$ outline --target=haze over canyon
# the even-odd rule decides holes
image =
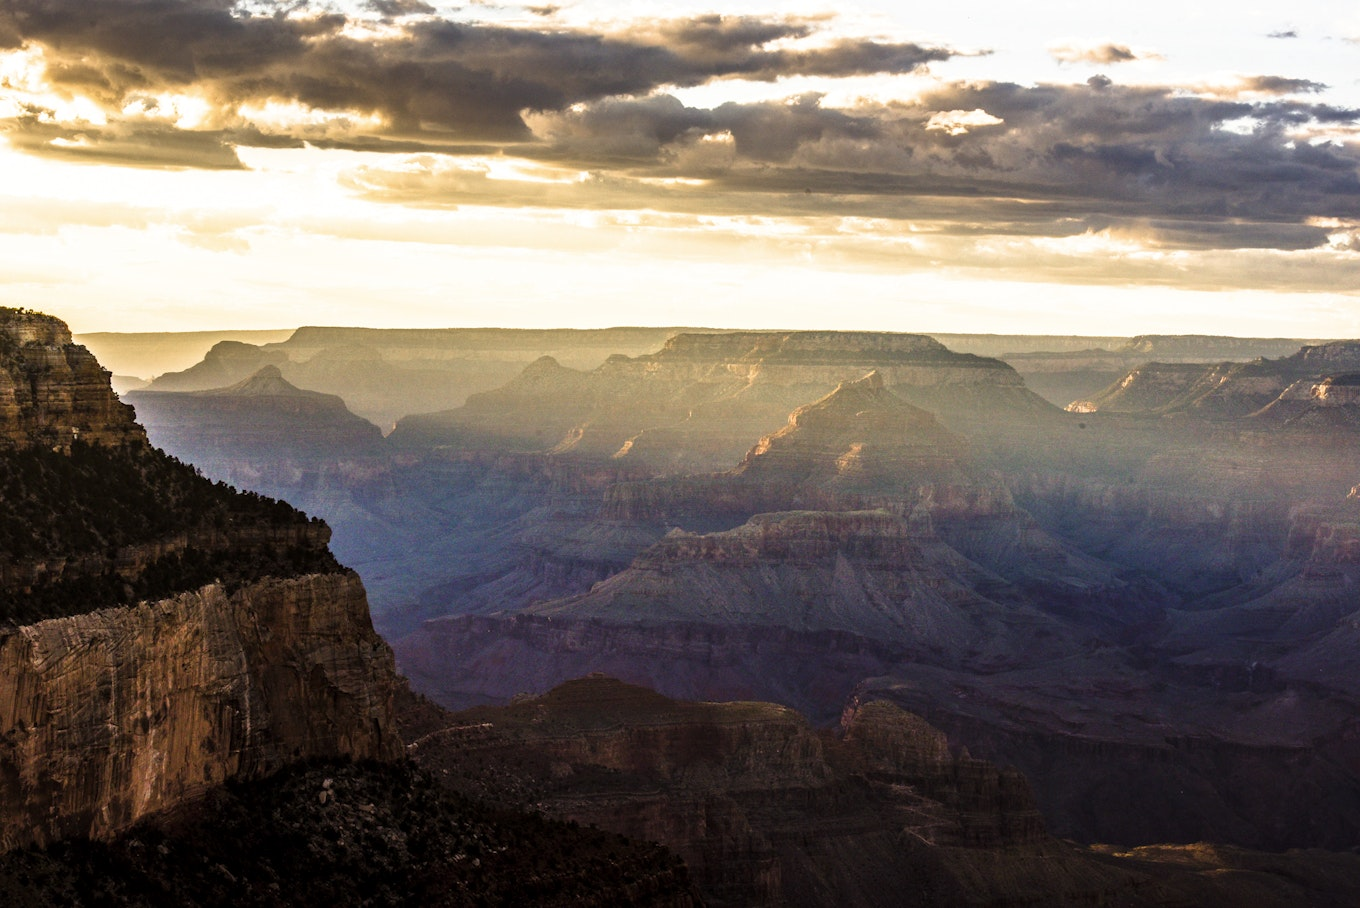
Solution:
[[[380,884],[398,904],[415,892],[540,885],[566,899],[605,865],[567,857],[524,878],[440,863],[411,819],[501,810],[477,836],[539,835],[545,854],[591,854],[592,839],[553,822],[592,824],[675,852],[614,851],[606,872],[634,901],[661,904],[1183,904],[1348,904],[1360,883],[1351,850],[1360,810],[1354,653],[1360,573],[1360,342],[1188,337],[1079,338],[679,329],[580,331],[300,329],[282,340],[217,342],[192,368],[159,374],[118,401],[97,361],[53,318],[5,309],[6,547],[8,844],[59,850],[14,852],[0,878],[29,893],[38,853],[78,874],[147,839],[201,844],[263,796],[300,836],[408,836],[400,858],[307,866],[331,892]],[[122,897],[170,885],[211,903],[212,883],[174,862],[134,860]],[[269,897],[279,872],[252,839],[214,859]],[[342,821],[318,811],[343,789],[378,806]],[[381,761],[370,769],[306,768],[338,756]],[[152,339],[109,336],[111,359]]]

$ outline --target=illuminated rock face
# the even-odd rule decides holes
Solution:
[[[569,370],[550,360],[539,361],[503,388],[470,397],[462,409],[403,418],[391,437],[396,444],[415,449],[443,445],[475,449],[541,451],[551,449],[589,456],[610,456],[641,462],[668,474],[729,469],[762,436],[779,431],[790,411],[877,370],[879,383],[912,404],[928,409],[943,420],[992,420],[1057,413],[1056,409],[1026,389],[1018,373],[998,360],[957,353],[922,335],[863,332],[761,332],[755,333],[676,335],[654,354],[612,357],[590,373]]]
[[[1354,373],[1360,369],[1360,341],[1341,341],[1302,348],[1295,354],[1277,359],[1257,359],[1250,362],[1226,362],[1209,365],[1152,362],[1141,365],[1099,393],[1068,406],[1074,412],[1120,412],[1189,415],[1219,419],[1238,418],[1256,414],[1290,416],[1297,412],[1297,403],[1311,399],[1323,401],[1332,393],[1344,403],[1353,402]]]
[[[396,758],[401,748],[390,717],[394,677],[390,651],[371,629],[362,585],[355,575],[311,576],[263,581],[230,594],[216,585],[161,601],[48,621],[7,631],[0,643],[0,848],[79,836],[103,837],[125,828],[147,814],[170,807],[231,778],[260,776],[295,761],[312,757]]]
[[[328,528],[285,505],[217,486],[148,446],[142,429],[110,389],[108,374],[57,319],[18,310],[0,310],[0,465],[6,478],[3,528],[8,542],[0,552],[0,850],[72,837],[112,835],[152,812],[175,806],[230,778],[259,776],[309,757],[395,758],[401,753],[391,709],[395,678],[390,649],[372,630],[364,588],[356,575],[341,569],[327,550]],[[138,588],[157,591],[137,602]]]
[[[73,344],[68,327],[58,319],[29,311],[0,308],[0,444],[63,446],[76,439],[94,443],[115,445],[127,442],[145,444],[145,432],[135,423],[132,409],[119,401],[110,388],[109,375],[83,346]]]

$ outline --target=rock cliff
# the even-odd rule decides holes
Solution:
[[[413,757],[471,793],[511,803],[532,802],[549,814],[664,843],[684,858],[709,905],[908,904],[923,882],[918,849],[988,849],[994,854],[1039,846],[1046,837],[1023,778],[950,751],[937,731],[885,702],[848,710],[840,737],[814,731],[795,711],[765,702],[700,703],[677,701],[600,675],[568,682],[541,697],[507,707],[476,709],[448,717],[410,746]],[[521,767],[511,778],[504,770],[509,764]]]
[[[0,410],[0,489],[5,504],[0,516],[0,715],[0,849],[75,837],[108,837],[147,815],[190,799],[229,778],[255,778],[307,757],[392,758],[401,751],[392,720],[393,669],[390,651],[372,629],[362,584],[330,556],[328,529],[285,504],[218,485],[149,445],[131,412],[110,390],[109,377],[55,318],[0,309],[0,357],[9,406]]]
[[[995,666],[1051,650],[1067,634],[1059,624],[1018,602],[1002,607],[975,592],[995,579],[932,535],[913,532],[902,519],[884,512],[792,512],[756,516],[737,530],[700,536],[676,531],[637,557],[628,569],[600,583],[583,596],[530,607],[529,612],[559,618],[590,619],[622,624],[659,624],[685,622],[723,626],[766,625],[801,631],[839,631],[907,646],[925,660],[974,660]]]
[[[638,354],[653,350],[682,328],[615,328],[591,330],[453,329],[380,329],[329,327],[302,327],[284,341],[258,345],[229,342],[218,344],[196,365],[184,371],[161,375],[150,385],[153,391],[192,391],[224,387],[241,381],[267,365],[277,366],[288,381],[300,387],[340,395],[352,411],[386,429],[402,416],[460,406],[470,394],[493,389],[514,377],[523,368],[545,354],[575,368],[593,368],[615,353]]]
[[[371,630],[362,585],[353,574],[265,580],[228,594],[219,584],[164,600],[46,621],[7,631],[0,640],[0,730],[0,849],[73,837],[106,837],[150,814],[192,798],[229,778],[261,776],[298,760],[314,757],[395,758],[401,747],[390,717],[394,677],[389,649]]]
[[[73,343],[68,328],[58,319],[29,311],[0,308],[0,443],[20,447],[35,445],[63,447],[75,440],[101,444],[145,443],[144,431],[134,421],[132,409],[120,403],[109,387],[109,375],[85,348]]]
[[[911,488],[945,482],[961,482],[964,476],[960,462],[966,458],[967,446],[962,438],[944,428],[932,414],[913,406],[887,391],[882,375],[877,370],[856,381],[842,383],[828,396],[793,411],[785,428],[760,440],[732,472],[754,482],[763,480],[814,486],[827,486],[846,492],[901,493]]]
[[[1226,362],[1198,367],[1180,364],[1150,363],[1135,369],[1097,395],[1069,406],[1071,411],[1086,413],[1100,411],[1184,415],[1216,419],[1233,419],[1248,416],[1267,407],[1282,396],[1292,397],[1291,386],[1304,379],[1322,380],[1328,376],[1360,370],[1360,341],[1337,341],[1332,343],[1305,346],[1292,355],[1275,359],[1258,359],[1243,363]]]
[[[664,843],[684,857],[706,904],[713,906],[921,906],[1116,905],[1138,908],[1220,904],[1283,908],[1300,903],[1339,906],[1351,903],[1360,889],[1360,858],[1349,854],[1268,855],[1206,845],[1139,849],[1083,848],[1048,836],[1020,774],[968,756],[928,722],[883,700],[852,698],[833,729],[814,731],[796,712],[765,702],[681,702],[600,675],[571,681],[537,698],[450,715],[412,702],[400,711],[413,739],[411,757],[456,789],[506,806],[533,804],[550,815]]]

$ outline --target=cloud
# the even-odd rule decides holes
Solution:
[[[935,235],[1070,239],[1084,235],[1137,236],[1151,248],[1315,250],[1329,242],[1317,218],[1360,221],[1360,144],[1326,137],[1360,132],[1360,112],[1290,96],[1318,94],[1325,87],[1311,80],[1274,75],[1247,76],[1228,86],[1122,86],[1099,74],[1083,84],[1025,86],[1004,82],[941,82],[914,99],[831,106],[815,91],[776,101],[690,106],[670,90],[725,79],[766,80],[911,72],[955,54],[947,48],[828,36],[824,18],[708,15],[624,24],[605,30],[460,22],[429,12],[424,0],[373,0],[369,19],[294,4],[258,3],[256,14],[220,0],[0,0],[0,42],[18,49],[30,72],[0,126],[9,145],[34,154],[159,167],[236,168],[240,146],[346,148],[391,154],[397,166],[354,171],[347,184],[368,198],[409,205],[471,205],[815,218],[875,219]],[[1061,60],[1111,64],[1155,55],[1110,43],[1054,50]],[[537,178],[492,173],[482,161],[496,157],[541,169]]]
[[[430,15],[436,12],[434,7],[420,0],[367,0],[366,8],[388,19],[412,15]]]
[[[981,109],[974,109],[970,111],[958,110],[934,112],[925,125],[926,130],[940,130],[952,136],[963,135],[976,128],[1003,124],[1004,120],[993,116]]]
[[[1317,130],[1360,127],[1360,111],[1280,99],[1253,102],[1187,95],[1177,87],[1123,87],[1104,81],[1093,85],[1029,87],[1006,83],[948,83],[914,101],[828,109],[817,94],[781,101],[693,108],[668,95],[606,101],[529,119],[544,145],[521,152],[570,173],[592,172],[592,180],[561,190],[533,189],[537,200],[525,201],[522,188],[487,180],[470,196],[467,184],[405,174],[397,187],[375,176],[364,191],[401,202],[442,197],[486,205],[501,190],[510,203],[701,212],[705,205],[728,211],[794,216],[836,215],[909,221],[928,229],[1064,236],[1136,223],[1143,235],[1188,248],[1302,248],[1325,243],[1325,233],[1308,224],[1313,217],[1360,218],[1360,155],[1356,146],[1294,137]]]
[[[663,86],[695,86],[719,79],[773,80],[789,76],[843,76],[907,72],[953,55],[947,48],[846,38],[807,45],[822,24],[819,20],[714,15],[630,25],[609,33],[576,29],[512,27],[432,17],[421,0],[374,0],[370,6],[386,18],[375,23],[297,4],[265,3],[252,15],[227,0],[103,0],[93,7],[85,0],[3,0],[0,4],[0,45],[40,47],[47,81],[56,94],[89,99],[115,120],[132,100],[162,93],[191,93],[207,102],[206,130],[250,129],[368,147],[375,142],[424,143],[433,148],[468,141],[512,142],[533,140],[522,118],[523,111],[557,111],[619,95],[645,95]],[[242,115],[242,107],[274,102],[326,112],[333,122],[322,136],[308,135],[275,123],[267,129]],[[89,142],[112,141],[112,136],[90,135]]]
[[[1240,76],[1235,83],[1225,86],[1202,86],[1202,91],[1224,97],[1238,97],[1245,94],[1284,95],[1295,94],[1316,94],[1324,91],[1330,86],[1308,79],[1266,75]]]
[[[240,169],[242,165],[234,147],[233,137],[222,131],[185,131],[163,124],[120,123],[98,126],[84,124],[64,125],[45,121],[31,114],[9,121],[0,121],[0,134],[17,150],[80,161],[118,164],[128,166],[172,168]]]
[[[1164,59],[1160,54],[1153,52],[1136,52],[1125,45],[1112,43],[1089,45],[1067,43],[1050,47],[1049,52],[1054,59],[1062,63],[1084,63],[1108,65],[1145,60],[1159,60]]]

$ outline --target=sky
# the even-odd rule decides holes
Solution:
[[[1189,333],[1308,337],[1360,337],[1360,7],[1324,0],[1277,3],[943,3],[924,8],[880,1],[706,4],[684,0],[442,4],[428,0],[97,0],[0,0],[0,305],[31,307],[63,317],[77,332],[273,328],[315,324],[391,327],[669,325],[1111,335]]]

